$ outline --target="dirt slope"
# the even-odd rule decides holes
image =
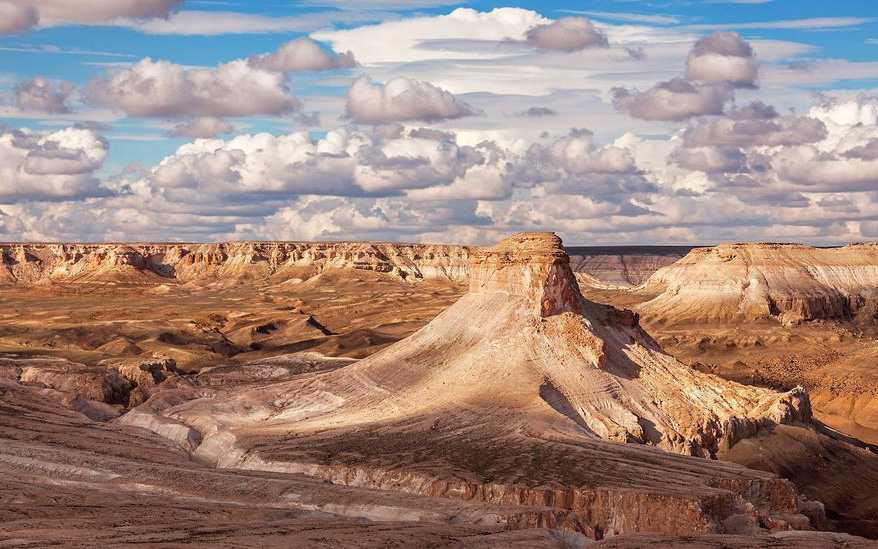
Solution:
[[[558,510],[558,526],[596,537],[648,530],[675,534],[753,532],[763,528],[809,528],[811,522],[799,512],[806,511],[819,523],[821,510],[800,500],[788,482],[734,465],[686,455],[711,455],[756,432],[760,425],[809,420],[807,395],[798,389],[785,394],[741,386],[691,370],[660,350],[637,325],[634,315],[583,302],[559,239],[550,233],[525,233],[473,254],[469,293],[416,334],[352,365],[331,372],[186,402],[146,402],[154,415],[197,431],[202,440],[192,456],[222,468],[304,473],[343,484],[478,501],[550,504]]]

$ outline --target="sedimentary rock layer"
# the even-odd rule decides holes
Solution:
[[[687,368],[665,353],[640,329],[634,314],[584,302],[559,239],[551,233],[521,234],[491,248],[475,250],[469,267],[471,288],[463,298],[414,335],[356,363],[334,371],[212,396],[199,392],[169,400],[150,399],[139,410],[198,431],[201,440],[192,457],[223,468],[302,473],[346,485],[507,505],[545,506],[557,510],[552,525],[594,537],[642,531],[682,534],[750,532],[760,529],[810,528],[806,512],[820,523],[819,507],[805,505],[787,481],[734,465],[690,456],[710,456],[767,425],[810,420],[807,395],[799,389],[784,394],[734,384]],[[150,428],[146,417],[137,424]]]
[[[646,291],[658,293],[657,297],[641,306],[642,311],[669,321],[694,320],[729,321],[772,319],[785,323],[792,323],[817,319],[870,320],[874,318],[878,301],[878,244],[854,244],[839,248],[817,248],[796,244],[728,244],[710,248],[697,248],[679,261],[658,271],[649,278]]]
[[[0,243],[0,283],[91,282],[111,282],[135,284],[157,284],[173,280],[185,282],[200,280],[297,280],[332,269],[359,269],[385,273],[407,280],[438,279],[466,283],[471,246],[354,242],[319,243],[303,242],[227,242],[210,244],[54,244]],[[639,285],[658,269],[682,257],[689,248],[663,247],[602,247],[588,248],[582,247],[571,253],[572,270],[594,277],[601,284],[624,287]]]
[[[281,280],[307,278],[328,269],[362,269],[385,273],[405,279],[439,278],[465,282],[468,248],[460,246],[374,243],[229,242],[212,244],[0,244],[0,282],[34,283],[44,281],[150,283],[160,283],[164,280],[221,280],[225,281],[275,279]]]

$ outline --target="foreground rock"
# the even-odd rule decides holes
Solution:
[[[152,413],[197,431],[202,439],[192,457],[220,468],[299,473],[345,485],[502,505],[547,506],[544,524],[595,538],[637,532],[655,532],[678,535],[808,529],[823,523],[820,506],[802,500],[788,481],[731,464],[690,456],[712,456],[764,426],[811,419],[807,396],[801,389],[783,393],[742,386],[693,371],[663,352],[638,326],[634,315],[583,301],[559,239],[551,233],[521,234],[496,246],[473,252],[469,293],[412,337],[347,367],[241,391],[150,403]]]

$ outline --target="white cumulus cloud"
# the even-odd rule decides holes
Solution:
[[[380,124],[409,121],[436,121],[460,118],[476,114],[472,107],[458,99],[451,93],[427,82],[402,78],[395,78],[382,85],[374,83],[369,77],[364,75],[355,80],[348,91],[347,102],[347,115],[355,122],[367,124]]]
[[[758,71],[758,64],[751,45],[734,32],[718,31],[698,40],[687,58],[686,75],[689,80],[712,83],[727,83],[737,87],[755,87]]]
[[[537,48],[572,52],[591,47],[607,47],[609,43],[606,35],[595,28],[593,24],[589,19],[582,17],[564,17],[551,23],[538,25],[527,31],[526,36],[526,41]]]
[[[156,61],[146,58],[128,67],[111,69],[107,78],[96,77],[89,82],[84,91],[84,99],[89,103],[117,108],[134,117],[165,117],[178,116],[201,117],[226,117],[287,114],[300,108],[300,102],[289,94],[284,74],[252,68],[245,60],[237,60],[211,68],[189,68],[166,61]]]
[[[355,67],[357,64],[351,52],[339,53],[327,51],[311,39],[305,38],[300,38],[285,43],[273,52],[250,57],[248,63],[255,68],[278,72],[323,71],[322,70],[350,68]]]
[[[55,85],[46,79],[39,76],[20,83],[14,88],[16,104],[19,108],[26,111],[35,111],[49,113],[68,113],[71,111],[66,102],[76,87],[72,82],[62,81]]]

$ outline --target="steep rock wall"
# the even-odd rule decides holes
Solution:
[[[854,244],[839,248],[817,248],[796,244],[764,244],[730,244],[709,248],[698,248],[679,261],[658,271],[650,277],[645,288],[659,295],[641,306],[641,311],[673,321],[741,321],[773,318],[785,324],[820,319],[851,320],[872,320],[878,307],[878,244]]]

